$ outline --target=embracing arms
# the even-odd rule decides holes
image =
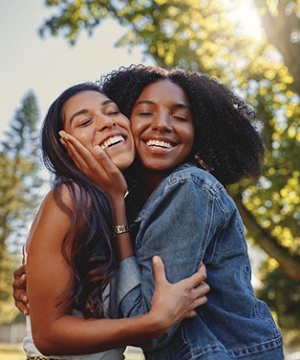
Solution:
[[[194,316],[193,308],[199,305],[199,291],[193,288],[201,281],[199,273],[184,283],[173,285],[169,284],[164,277],[163,264],[159,258],[154,258],[154,268],[157,284],[157,290],[153,298],[153,306],[148,314],[130,319],[89,319],[89,320],[71,315],[71,309],[59,301],[69,282],[71,271],[61,252],[61,243],[70,223],[69,217],[57,206],[51,192],[44,201],[33,224],[27,245],[27,289],[30,302],[30,314],[34,341],[39,350],[45,354],[81,354],[101,351],[134,343],[148,338],[159,337],[177,322],[186,317]],[[172,298],[180,292],[180,300],[177,296],[176,305]]]
[[[194,308],[203,304],[206,300],[204,294],[208,291],[198,286],[206,277],[204,268],[190,278],[171,285],[165,278],[163,265],[159,257],[154,258],[154,272],[156,280],[156,290],[153,296],[151,310],[146,314],[130,319],[119,319],[115,320],[105,319],[86,319],[71,316],[71,309],[66,307],[63,303],[58,304],[58,300],[67,285],[71,275],[69,267],[61,253],[61,243],[70,223],[68,216],[57,206],[50,192],[43,203],[32,228],[27,248],[28,252],[27,278],[33,334],[37,347],[46,354],[81,354],[101,351],[129,344],[137,343],[144,340],[161,336],[183,318],[195,316]],[[26,295],[23,288],[18,294],[18,283],[24,284],[24,277],[20,280],[16,279],[14,286],[14,296],[16,300],[16,305],[24,311],[24,305],[20,301],[20,297]],[[115,221],[125,221],[122,206],[115,210]],[[133,250],[128,247],[121,256],[125,258],[132,255]],[[120,197],[117,191],[116,199]],[[126,233],[118,236],[128,236]],[[99,156],[103,156],[100,150]],[[17,270],[14,276],[18,276]],[[47,286],[44,285],[47,279]]]

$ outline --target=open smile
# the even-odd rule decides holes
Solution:
[[[174,146],[170,143],[165,141],[151,139],[146,142],[146,145],[150,147],[156,148],[169,149],[173,147]]]
[[[123,136],[119,135],[115,136],[113,136],[107,139],[102,143],[100,144],[101,148],[105,150],[106,149],[119,143],[125,141],[125,138]]]

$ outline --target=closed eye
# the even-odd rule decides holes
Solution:
[[[91,122],[92,124],[92,119],[84,119],[80,121],[77,126],[81,127],[88,126]]]
[[[106,114],[109,116],[111,116],[119,114],[121,112],[118,110],[114,110],[116,111],[111,111]]]
[[[103,113],[108,116],[111,116],[116,115],[120,113],[120,111],[118,107],[114,102],[110,101],[104,106],[103,111]]]
[[[187,121],[188,119],[188,118],[180,116],[174,115],[172,115],[172,117],[180,121]]]

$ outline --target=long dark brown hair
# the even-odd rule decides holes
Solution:
[[[103,317],[103,293],[110,281],[117,265],[112,231],[113,217],[112,209],[108,198],[105,193],[91,182],[75,165],[60,141],[59,131],[64,128],[63,108],[68,99],[77,94],[84,91],[94,91],[102,93],[97,85],[93,83],[82,83],[74,86],[64,91],[51,105],[45,118],[42,128],[42,154],[44,163],[48,170],[55,175],[53,186],[55,199],[59,207],[71,217],[71,224],[62,245],[62,253],[72,269],[72,274],[69,285],[58,303],[65,301],[75,309],[81,311],[86,318],[93,317],[99,318]],[[68,188],[72,201],[72,209],[63,200],[61,194],[63,186]],[[71,256],[67,256],[66,245],[72,240]]]

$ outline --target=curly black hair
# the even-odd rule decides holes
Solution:
[[[107,96],[116,102],[123,113],[130,118],[133,106],[144,88],[148,85],[157,81],[167,79],[180,86],[185,92],[190,104],[193,118],[195,123],[195,135],[193,147],[190,157],[187,161],[192,161],[210,171],[224,185],[235,183],[245,177],[258,177],[264,152],[264,146],[259,132],[255,126],[258,122],[255,111],[240,98],[217,80],[196,72],[192,72],[180,69],[167,70],[159,67],[138,65],[133,65],[127,68],[123,67],[104,76],[99,81],[100,87]]]

